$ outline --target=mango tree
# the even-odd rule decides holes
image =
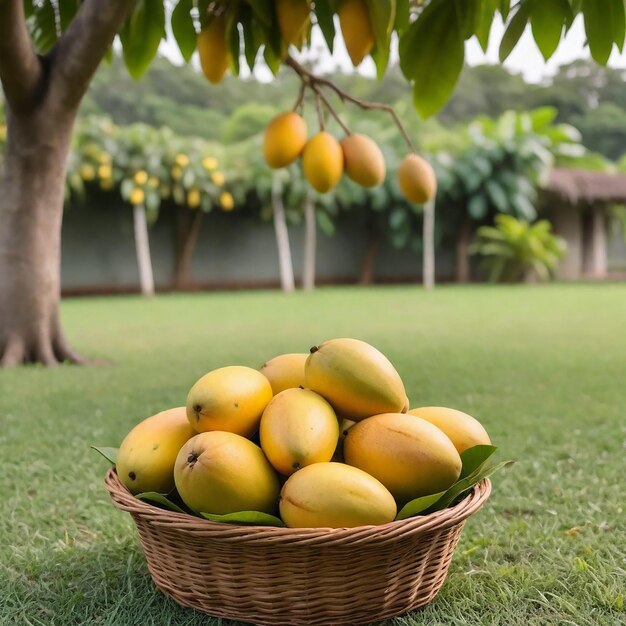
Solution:
[[[275,73],[285,62],[296,69],[289,55],[289,45],[307,46],[312,22],[320,27],[331,53],[335,37],[334,14],[338,14],[348,51],[355,65],[371,54],[380,77],[387,66],[392,32],[399,34],[401,68],[414,90],[416,108],[423,116],[435,113],[450,96],[464,63],[464,41],[474,36],[486,47],[492,22],[497,11],[509,22],[501,47],[502,58],[508,56],[529,21],[538,44],[546,59],[554,52],[564,32],[570,27],[576,12],[583,11],[590,50],[597,62],[606,63],[613,46],[623,47],[625,24],[623,0],[520,0],[510,12],[511,0],[436,0],[413,2],[406,0],[292,0],[177,1],[145,0],[0,0],[0,76],[7,104],[7,140],[0,207],[0,363],[5,366],[34,361],[54,365],[62,361],[82,362],[82,358],[70,348],[61,330],[59,315],[60,283],[60,238],[67,157],[78,107],[100,62],[106,56],[118,34],[129,73],[138,78],[154,57],[169,24],[185,59],[190,60],[198,41],[203,68],[209,79],[218,79],[229,68],[237,74],[242,53],[250,67],[262,56]],[[310,78],[299,72],[304,84],[311,84]],[[365,9],[354,11],[355,1]]]

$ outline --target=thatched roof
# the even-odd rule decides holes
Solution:
[[[567,168],[556,168],[551,171],[549,181],[545,189],[549,193],[554,195],[572,204],[589,204],[604,203],[608,204],[619,203],[626,203],[626,174],[610,173]]]

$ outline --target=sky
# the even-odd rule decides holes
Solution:
[[[546,64],[538,49],[528,27],[514,50],[504,64],[511,71],[522,74],[528,82],[539,82],[546,77],[553,75],[559,66],[580,58],[589,58],[589,51],[587,46],[582,18],[579,16],[551,59]],[[305,57],[316,60],[316,70],[329,71],[340,69],[346,73],[354,71],[340,36],[336,38],[334,54],[331,56],[325,45],[320,31],[316,28],[313,32],[311,51]],[[475,38],[466,42],[466,64],[473,65],[488,63],[492,64],[499,63],[498,48],[504,29],[501,19],[497,18],[493,25],[488,50],[484,54]],[[162,52],[175,63],[181,63],[181,56],[171,35],[162,48]],[[626,50],[621,54],[614,48],[608,64],[612,67],[626,67]],[[375,73],[374,65],[371,59],[367,58],[356,71],[364,75],[374,77]],[[270,71],[262,64],[257,63],[254,74],[259,80],[268,81],[272,78]],[[397,41],[392,43],[391,61],[397,60]],[[249,75],[246,64],[241,63],[241,76],[245,78]]]

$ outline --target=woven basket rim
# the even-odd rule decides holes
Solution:
[[[353,528],[292,528],[235,524],[216,522],[201,518],[160,508],[138,499],[121,483],[114,467],[108,470],[105,479],[105,485],[116,507],[141,518],[155,526],[174,529],[186,534],[227,541],[271,543],[279,543],[336,544],[373,541],[378,543],[397,539],[400,535],[417,534],[443,529],[460,523],[481,508],[491,494],[491,481],[487,478],[478,483],[466,497],[454,506],[427,515],[408,518],[404,520],[395,520],[383,525],[360,526]]]

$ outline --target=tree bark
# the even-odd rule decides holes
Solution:
[[[359,284],[364,285],[371,285],[374,281],[374,276],[375,262],[379,251],[382,238],[382,232],[375,215],[370,216],[368,243],[364,257],[361,265],[361,269],[359,279]]]
[[[0,197],[0,366],[13,366],[29,362],[39,362],[52,367],[62,361],[85,362],[68,345],[63,335],[59,320],[61,232],[67,155],[78,106],[96,69],[134,3],[124,0],[84,0],[76,16],[53,50],[45,57],[36,56],[27,33],[22,0],[0,0],[0,76],[6,100],[7,139]]]
[[[184,290],[190,287],[191,281],[191,272],[193,252],[199,235],[204,213],[200,208],[193,211],[193,215],[189,218],[190,209],[179,207],[177,215],[177,255],[175,265],[174,287],[178,290]]]
[[[281,287],[284,292],[293,292],[295,287],[293,268],[286,221],[284,207],[282,199],[282,186],[278,180],[274,178],[272,189],[272,200],[273,218],[279,261],[279,269],[280,273]]]
[[[313,192],[309,190],[306,197],[304,208],[305,227],[304,256],[302,286],[305,291],[309,291],[314,290],[315,286],[316,270],[316,216],[315,202]]]
[[[470,281],[469,245],[471,236],[471,221],[466,217],[460,228],[457,239],[456,248],[456,283],[466,283]]]
[[[154,284],[153,271],[150,251],[149,238],[145,207],[142,205],[133,205],[133,212],[134,234],[141,293],[144,297],[152,297],[154,294]]]
[[[435,284],[435,244],[434,240],[435,224],[435,201],[431,200],[424,205],[423,222],[423,285],[425,289],[429,290],[433,288]]]

